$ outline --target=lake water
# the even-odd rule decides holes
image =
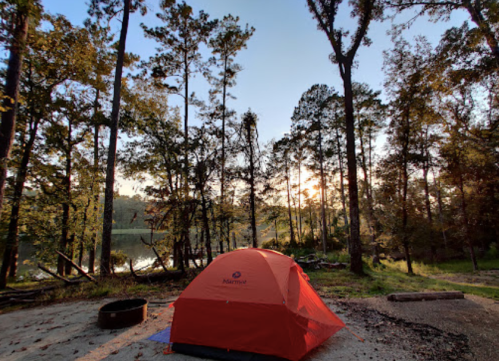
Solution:
[[[128,259],[132,259],[134,270],[139,270],[151,266],[156,259],[154,252],[143,244],[140,239],[141,235],[146,241],[150,241],[150,234],[148,230],[143,230],[134,229],[130,230],[117,230],[120,234],[112,233],[112,250],[120,250],[127,255]],[[37,268],[38,261],[35,257],[35,247],[27,240],[21,238],[19,260],[18,277],[29,274],[38,277],[49,277],[46,273]],[[88,259],[88,253],[86,253],[83,261],[82,268],[87,271]],[[126,265],[122,267],[116,268],[117,272],[129,270],[129,262],[127,261]],[[100,258],[100,245],[97,246],[96,267]],[[156,233],[153,240],[158,240],[163,237],[163,233]],[[238,242],[238,247],[247,246],[247,242],[243,244]],[[268,235],[262,239],[264,241],[271,238],[271,235]],[[172,264],[171,259],[167,266],[171,268]],[[213,244],[213,251],[217,249],[215,244]],[[194,241],[194,234],[190,240]],[[120,233],[129,231],[133,233]],[[204,264],[207,264],[205,259]],[[191,264],[192,268],[195,265]]]
[[[131,234],[112,234],[112,250],[120,250],[128,256],[133,262],[134,270],[138,270],[150,266],[156,258],[153,251],[145,246],[140,239],[141,235],[147,242],[150,238],[150,233],[135,233]],[[35,257],[35,247],[27,241],[21,240],[19,254],[19,270],[18,275],[21,276],[28,273],[33,273],[40,276],[43,272],[37,268],[38,261]],[[88,254],[86,254],[83,260],[83,269],[87,270],[88,258]],[[100,246],[98,244],[96,262],[97,266],[100,258]],[[129,266],[128,261],[125,266],[115,270],[118,271],[128,270]],[[159,233],[154,235],[155,240],[161,239],[163,234]],[[31,264],[26,264],[26,259]]]

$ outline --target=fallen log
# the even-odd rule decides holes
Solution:
[[[321,262],[319,264],[321,268],[336,269],[343,269],[347,268],[348,264],[344,263],[337,263]]]
[[[16,304],[20,304],[20,303],[24,304],[29,303],[33,303],[37,301],[34,299],[28,299],[14,298],[14,297],[4,301],[0,301],[0,308],[5,307]]]
[[[16,294],[0,295],[0,302],[2,302],[8,300],[12,298],[21,297],[29,297],[38,295],[38,292],[34,291],[36,292],[27,292]]]
[[[38,293],[52,290],[56,288],[56,286],[46,286],[48,287],[44,287],[36,289],[32,289],[20,290],[14,292],[12,291],[2,292],[1,291],[0,296],[17,296],[22,295],[31,294],[35,292]]]
[[[15,304],[22,303],[31,303],[36,302],[35,298],[40,295],[48,291],[54,290],[58,287],[56,286],[43,287],[43,288],[27,290],[20,290],[16,292],[8,292],[0,294],[0,308]]]
[[[67,284],[71,284],[72,281],[68,279],[53,272],[47,268],[45,267],[40,263],[39,262],[38,266],[41,270],[47,273],[57,279],[61,280]]]
[[[419,301],[443,300],[456,299],[464,299],[464,294],[459,291],[450,291],[446,292],[424,292],[402,293],[397,293],[391,294],[387,296],[388,301],[404,302]]]
[[[62,280],[65,284],[67,286],[75,285],[83,283],[87,281],[80,278],[72,279],[71,280],[57,274],[53,272],[39,263],[38,266],[41,270],[47,273],[57,279]]]
[[[142,283],[149,283],[162,282],[166,281],[175,280],[175,281],[179,280],[185,276],[185,272],[181,271],[177,271],[159,272],[141,275],[136,274],[133,268],[132,260],[130,260],[130,270],[132,275],[137,282]]]
[[[55,252],[60,255],[62,257],[74,267],[80,274],[88,279],[93,282],[97,284],[98,283],[97,280],[88,274],[81,268],[77,265],[70,259],[65,255],[62,253],[58,251]]]

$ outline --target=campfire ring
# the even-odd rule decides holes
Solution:
[[[103,306],[99,309],[98,320],[98,326],[103,329],[115,329],[129,327],[144,321],[147,317],[147,300],[143,299],[129,299],[125,300],[122,300],[109,303]]]

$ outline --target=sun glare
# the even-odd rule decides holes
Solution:
[[[298,191],[297,186],[300,181],[300,190],[303,195],[304,192],[308,193],[309,198],[314,198],[318,197],[320,193],[319,186],[319,180],[313,173],[306,169],[302,169],[300,174],[296,171],[293,172],[291,176],[291,184],[296,187],[296,191]]]

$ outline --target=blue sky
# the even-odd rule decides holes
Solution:
[[[262,142],[277,138],[289,130],[291,115],[302,93],[314,84],[325,83],[341,91],[342,83],[336,66],[329,61],[329,55],[332,51],[325,34],[317,30],[316,23],[309,12],[305,0],[188,0],[187,3],[192,6],[196,12],[202,9],[209,14],[211,18],[221,18],[228,13],[239,16],[243,25],[247,23],[256,29],[255,34],[249,42],[248,47],[239,54],[237,61],[245,69],[238,75],[237,86],[230,91],[238,98],[230,101],[229,106],[241,114],[250,108],[259,115],[259,131]],[[373,89],[382,90],[384,78],[382,70],[383,60],[382,52],[392,46],[390,38],[386,33],[392,26],[391,20],[380,23],[373,23],[369,30],[369,35],[374,43],[369,47],[361,47],[357,59],[359,65],[353,74],[354,81],[368,83]],[[127,51],[140,55],[143,60],[155,53],[155,41],[145,38],[139,23],[144,23],[148,26],[162,25],[155,15],[159,11],[158,0],[146,0],[149,10],[147,15],[143,17],[137,13],[131,15],[127,43]],[[453,25],[459,25],[468,18],[465,13],[455,13],[449,22],[434,24],[422,18],[403,34],[409,39],[417,35],[425,35],[432,43],[436,44],[444,30]],[[47,12],[63,14],[75,24],[81,26],[87,15],[87,0],[41,0]],[[191,87],[199,97],[207,99],[207,87],[199,76]],[[353,19],[344,15],[339,21],[344,27],[355,25]],[[414,13],[406,13],[399,17],[397,23],[412,17]],[[115,21],[114,26],[118,29],[119,23]],[[171,104],[177,101],[172,97]],[[196,124],[195,120],[190,124]]]

